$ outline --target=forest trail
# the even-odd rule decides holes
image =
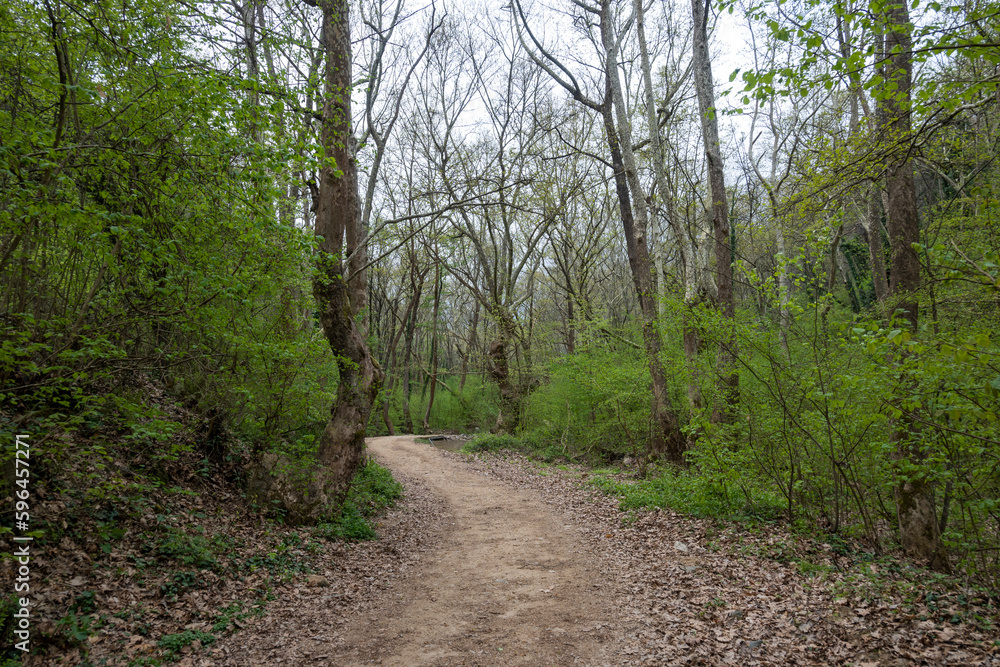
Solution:
[[[445,507],[445,532],[433,551],[426,554],[421,563],[386,592],[383,604],[356,618],[342,629],[338,658],[339,664],[426,665],[520,665],[611,664],[612,634],[610,599],[602,593],[600,569],[577,532],[536,494],[514,489],[471,470],[463,463],[408,435],[369,439],[369,450],[395,473],[421,478]]]
[[[992,618],[992,606],[962,608],[955,592],[942,592],[942,609],[932,608],[923,583],[892,577],[882,561],[856,563],[827,544],[783,533],[780,526],[753,526],[700,519],[663,509],[625,515],[616,499],[586,484],[587,470],[541,468],[514,454],[467,457],[416,442],[413,436],[370,438],[369,449],[405,486],[404,499],[379,520],[377,540],[353,543],[329,542],[323,575],[302,576],[277,587],[267,612],[211,649],[212,660],[198,662],[191,656],[177,667],[262,667],[276,665],[351,667],[356,665],[451,666],[655,665],[907,667],[919,665],[1000,665],[1000,643],[995,626],[976,620]]]

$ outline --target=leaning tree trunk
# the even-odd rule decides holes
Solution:
[[[585,11],[599,14],[601,42],[605,52],[603,71],[605,87],[603,99],[599,102],[585,95],[567,68],[542,49],[545,58],[559,70],[561,74],[547,65],[527,47],[519,26],[518,36],[533,61],[541,67],[579,102],[601,114],[612,167],[631,273],[642,315],[642,332],[652,383],[651,413],[656,425],[651,431],[648,453],[665,455],[669,460],[682,462],[686,441],[681,431],[679,417],[671,404],[667,372],[660,357],[662,344],[657,326],[657,310],[653,287],[652,264],[648,250],[645,225],[636,223],[632,208],[629,179],[639,173],[629,174],[623,154],[624,150],[631,150],[629,122],[617,123],[615,117],[616,109],[625,116],[625,105],[618,72],[618,59],[620,40],[612,24],[612,0],[601,0],[598,8],[578,3]],[[539,49],[541,45],[528,28],[523,9],[517,0],[512,5],[522,26]],[[644,199],[637,204],[637,210],[642,211],[645,196],[638,187],[636,196]]]
[[[899,143],[898,158],[890,158],[886,171],[888,229],[891,247],[889,297],[893,308],[904,312],[904,319],[915,333],[918,321],[917,291],[920,283],[920,262],[913,245],[919,241],[919,223],[912,161],[901,145],[908,140],[911,128],[910,115],[912,76],[912,46],[907,4],[897,0],[887,8],[885,53],[889,54],[885,79],[888,84],[881,103],[882,117],[890,140]],[[950,566],[942,544],[931,485],[919,472],[900,481],[896,489],[897,511],[902,545],[907,554],[924,562],[936,569],[948,571]],[[921,460],[922,455],[916,442],[916,425],[904,416],[895,425],[891,438],[896,443],[896,457],[900,462]]]
[[[332,158],[336,164],[326,164],[321,168],[315,231],[320,240],[314,291],[318,304],[320,321],[331,349],[338,361],[339,385],[329,421],[320,438],[317,457],[321,465],[304,484],[282,473],[280,457],[272,455],[254,476],[254,489],[261,500],[282,505],[289,523],[312,523],[327,516],[339,507],[363,458],[365,433],[371,411],[384,375],[368,348],[353,316],[355,312],[345,275],[344,242],[349,227],[358,224],[357,173],[351,149],[351,47],[347,0],[320,0],[323,16],[323,43],[326,49],[325,98],[323,113],[322,141],[326,156]]]

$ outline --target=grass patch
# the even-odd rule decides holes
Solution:
[[[476,436],[459,450],[462,453],[470,454],[481,453],[496,453],[505,451],[520,453],[536,460],[545,462],[564,461],[568,459],[560,447],[553,445],[543,445],[537,442],[530,436],[518,437],[507,434],[497,434],[483,433]]]
[[[316,536],[349,541],[360,541],[373,539],[377,536],[370,519],[394,505],[402,496],[403,486],[393,478],[389,470],[370,459],[355,475],[349,493],[335,521],[320,524],[313,532]]]
[[[596,471],[590,483],[605,493],[619,497],[619,505],[622,510],[636,510],[646,508],[670,508],[680,512],[703,518],[720,518],[744,521],[773,521],[780,517],[783,509],[778,498],[761,492],[750,492],[743,488],[735,490],[692,471],[669,469],[660,470],[649,478],[641,480],[624,480]]]

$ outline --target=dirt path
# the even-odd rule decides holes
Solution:
[[[404,482],[407,496],[380,521],[378,540],[349,544],[330,542],[322,576],[298,577],[276,588],[266,613],[212,647],[209,659],[191,654],[178,667],[350,666],[371,664],[412,666],[592,665],[770,667],[804,666],[905,667],[920,665],[1000,665],[1000,642],[991,602],[966,610],[959,591],[937,587],[934,608],[923,594],[914,598],[912,579],[890,579],[883,562],[853,561],[825,544],[792,535],[777,526],[756,527],[688,517],[667,509],[624,514],[617,500],[583,483],[587,470],[544,470],[517,456],[486,456],[474,459],[436,449],[407,436],[371,439],[370,450]]]
[[[420,477],[445,507],[446,531],[434,551],[425,555],[420,564],[385,594],[384,603],[342,628],[338,656],[339,664],[428,665],[519,665],[616,664],[610,616],[597,562],[574,527],[550,509],[539,496],[514,489],[469,470],[467,466],[428,445],[415,442],[412,436],[371,438],[369,448],[383,464],[410,477]]]

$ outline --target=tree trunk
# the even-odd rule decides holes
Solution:
[[[285,520],[292,524],[314,523],[333,514],[343,502],[353,477],[363,458],[366,427],[384,375],[356,324],[344,268],[344,240],[349,228],[357,225],[359,218],[356,167],[350,147],[351,129],[350,89],[351,83],[351,46],[347,0],[324,0],[319,3],[323,13],[322,40],[326,52],[325,93],[321,139],[326,155],[336,162],[322,166],[318,190],[315,233],[320,239],[317,256],[317,272],[313,285],[321,324],[331,350],[338,361],[339,383],[330,418],[319,440],[317,458],[321,465],[304,483],[288,473],[286,463],[280,455],[267,454],[252,473],[248,489],[265,504],[276,503],[285,510]]]
[[[508,358],[508,351],[511,345],[512,335],[500,324],[498,332],[498,338],[491,343],[488,354],[490,359],[490,377],[497,384],[499,395],[499,412],[493,432],[514,434],[520,426],[522,395],[518,384],[511,379]]]
[[[430,387],[430,393],[423,418],[422,427],[425,434],[430,432],[429,420],[435,398],[437,382],[438,362],[438,321],[441,291],[441,272],[440,263],[436,263],[435,270],[434,301],[433,306],[429,377]]]
[[[703,394],[701,388],[701,379],[698,364],[698,358],[702,347],[701,326],[697,319],[696,309],[700,301],[685,302],[683,319],[683,344],[689,376],[687,390],[689,404],[692,411],[700,411],[704,406]],[[693,445],[698,435],[692,433],[689,445]]]
[[[704,406],[697,364],[697,358],[701,348],[701,331],[694,311],[702,302],[715,299],[715,287],[708,282],[704,267],[699,265],[697,252],[691,237],[669,207],[664,207],[667,212],[668,223],[672,228],[675,243],[679,252],[685,281],[684,290],[683,342],[689,373],[687,391],[690,408],[696,411]],[[651,145],[656,185],[661,200],[666,204],[670,191],[666,176],[666,156],[660,138],[652,80],[652,67],[645,36],[643,0],[634,0],[633,4],[640,54],[647,127]],[[654,261],[657,278],[662,281],[663,275],[662,265],[658,254]],[[666,303],[661,294],[659,316],[663,316]],[[687,446],[691,446],[695,437],[693,433]]]
[[[402,374],[398,370],[396,361],[397,357],[396,351],[401,337],[406,329],[409,321],[411,312],[415,305],[414,300],[411,298],[400,321],[400,326],[392,338],[386,358],[388,362],[386,372],[392,379],[383,387],[382,398],[382,415],[383,421],[389,435],[395,435],[395,427],[389,415],[390,398],[394,392]],[[390,365],[392,370],[389,370]]]
[[[859,217],[868,245],[873,286],[879,307],[883,307],[888,291],[882,242],[878,187],[872,182],[865,195],[865,209]],[[861,133],[860,113],[863,91],[859,74],[853,71],[849,74],[850,86],[850,135],[853,140]],[[844,61],[848,60],[853,53],[852,28],[851,20],[837,15],[837,29],[841,55]],[[881,46],[877,50],[877,60],[884,58],[882,37],[880,33],[877,37]],[[863,105],[867,114],[870,112],[867,105]]]
[[[582,2],[577,4],[586,11],[599,16],[601,44],[605,52],[603,71],[605,86],[603,99],[598,103],[585,95],[567,68],[545,51],[530,30],[520,3],[516,0],[513,4],[518,22],[518,37],[533,61],[541,67],[579,102],[600,114],[609,151],[631,272],[641,311],[644,345],[652,381],[652,397],[651,414],[658,427],[651,429],[649,454],[661,454],[674,461],[681,462],[687,445],[680,429],[679,418],[670,405],[666,372],[662,365],[660,336],[656,326],[656,304],[652,289],[652,264],[648,253],[645,225],[635,225],[628,179],[633,175],[627,174],[623,154],[624,143],[631,152],[631,142],[624,139],[630,135],[628,119],[616,128],[615,114],[616,108],[625,116],[618,70],[619,37],[613,27],[611,0],[601,0],[599,7],[591,7]],[[556,66],[558,73],[530,50],[525,42],[521,25],[536,46],[543,51],[545,59]]]
[[[391,436],[396,434],[395,427],[389,413],[389,402],[388,398],[395,389],[396,382],[393,382],[388,385],[386,394],[383,394],[382,411],[382,417],[383,423],[386,428],[387,434]]]
[[[917,293],[920,283],[920,264],[918,255],[912,246],[919,241],[919,223],[916,200],[913,164],[905,150],[898,150],[899,157],[890,158],[886,170],[888,227],[891,250],[891,278],[889,286],[890,305],[902,314],[903,319],[916,334],[918,321],[918,304]],[[912,78],[912,48],[908,10],[905,2],[897,0],[886,9],[885,53],[889,55],[885,79],[887,84],[881,105],[882,117],[889,139],[901,145],[909,139],[911,127],[910,114]],[[906,553],[936,569],[947,571],[951,568],[942,544],[934,503],[933,489],[928,481],[918,474],[900,482],[895,491],[901,542]],[[916,428],[912,420],[905,416],[895,424],[892,436],[896,449],[896,457],[900,462],[921,460],[922,455],[916,442]]]
[[[327,53],[325,77],[326,85],[322,137],[325,153],[336,161],[336,166],[324,165],[320,173],[319,202],[314,233],[321,238],[318,260],[319,271],[314,283],[314,292],[319,303],[319,317],[332,351],[338,360],[339,384],[329,422],[320,439],[318,454],[334,499],[338,504],[348,490],[351,479],[362,460],[366,427],[373,404],[384,377],[353,317],[355,313],[345,275],[343,256],[345,234],[357,237],[358,211],[357,172],[351,149],[351,43],[347,0],[325,0],[320,3],[323,13],[323,40]],[[339,169],[343,174],[338,177],[334,171]]]
[[[735,316],[735,304],[733,288],[732,255],[728,209],[714,92],[714,85],[708,48],[707,31],[708,9],[707,0],[692,0],[692,11],[694,23],[693,42],[693,72],[699,105],[704,146],[707,162],[716,265],[717,306],[726,319],[733,320]],[[736,366],[736,340],[732,330],[720,334],[717,364],[720,399],[716,403],[712,417],[714,422],[733,422],[739,397],[739,378]]]
[[[469,357],[477,347],[477,331],[480,309],[481,305],[478,299],[474,302],[474,310],[471,328],[471,332],[462,359],[461,374],[459,386],[459,393],[463,392],[467,377]]]
[[[367,237],[366,222],[363,217],[360,203],[357,199],[358,186],[356,164],[352,169],[353,189],[355,200],[352,223],[347,225],[344,253],[346,258],[345,267],[348,277],[347,286],[352,314],[356,317],[361,335],[367,337],[370,324],[370,315],[367,300],[368,296],[367,281]],[[353,161],[357,146],[356,140],[351,133],[347,142],[349,160]]]
[[[567,292],[566,304],[567,306],[567,312],[565,320],[566,342],[565,341],[567,354],[574,355],[576,350],[576,328],[574,306],[574,296],[571,292]]]
[[[242,24],[247,69],[246,76],[250,84],[248,94],[248,105],[250,109],[250,119],[248,131],[250,140],[257,145],[261,140],[259,93],[260,83],[260,71],[257,50],[257,9],[255,0],[248,0],[244,5],[237,5]]]
[[[642,331],[652,383],[652,416],[658,427],[651,433],[650,454],[661,455],[674,462],[682,462],[686,441],[680,429],[679,419],[672,408],[668,394],[667,375],[661,360],[661,341],[656,325],[656,304],[652,289],[652,268],[645,235],[646,229],[635,224],[628,182],[628,174],[623,158],[623,142],[619,140],[619,129],[615,123],[613,99],[621,97],[617,67],[618,44],[612,31],[609,1],[602,2],[601,30],[602,42],[607,54],[605,66],[605,97],[601,110],[606,139],[611,156],[617,194],[631,272],[642,315]]]
[[[790,301],[791,288],[787,264],[787,252],[783,221],[775,215],[777,251],[781,262],[778,279],[779,291],[779,325],[781,346],[786,360],[791,360],[788,342],[788,334],[791,324],[791,316],[789,307]],[[777,210],[772,205],[772,211]]]
[[[408,433],[415,433],[410,405],[410,400],[412,392],[412,364],[413,348],[416,325],[418,320],[420,301],[423,283],[423,275],[417,280],[418,272],[415,265],[416,255],[411,247],[411,272],[410,276],[413,307],[406,325],[404,361],[402,370],[403,376],[403,385],[402,408],[404,427]]]
[[[660,137],[652,79],[652,67],[645,35],[645,27],[643,0],[634,0],[633,6],[636,17],[636,27],[641,59],[641,67],[646,118],[649,139],[653,149],[652,154],[656,187],[659,192],[661,200],[665,203],[670,195],[670,189],[666,177],[666,157]],[[695,270],[691,270],[691,264],[696,261],[692,240],[677,218],[666,207],[668,222],[672,229],[686,279],[692,282],[685,286],[689,289],[700,290],[699,279]],[[655,261],[658,281],[663,279],[662,258],[658,252]]]
[[[877,301],[880,307],[884,307],[888,293],[882,233],[880,198],[877,186],[873,185],[868,189],[866,214],[863,219],[863,225],[867,240],[873,285]]]
[[[843,274],[845,283],[847,288],[854,312],[860,312],[862,303],[855,276],[855,270],[846,254],[842,248],[837,248],[837,260]]]
[[[824,302],[820,312],[821,318],[821,327],[825,336],[828,329],[828,313],[832,306],[832,300],[830,297],[834,290],[836,285],[839,266],[837,257],[840,247],[843,230],[843,224],[839,224],[835,229],[829,247],[828,252],[830,264],[827,274],[827,281]]]

